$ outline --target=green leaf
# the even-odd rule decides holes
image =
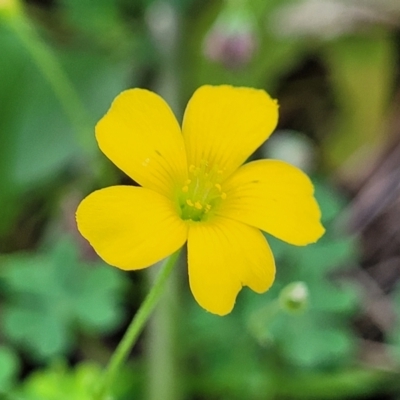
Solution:
[[[125,274],[100,262],[92,265],[83,264],[78,258],[77,251],[72,241],[65,239],[56,244],[50,251],[34,255],[17,255],[9,257],[3,269],[3,277],[7,296],[2,322],[5,334],[13,341],[31,353],[36,358],[45,359],[66,353],[73,344],[78,329],[93,335],[109,332],[116,328],[122,321],[123,313],[119,303],[126,283]]]
[[[22,387],[18,394],[19,398],[26,400],[92,400],[95,388],[101,378],[102,370],[98,365],[91,363],[87,363],[78,365],[75,370],[68,370],[64,364],[59,363],[47,370],[37,371],[30,375]]]
[[[187,353],[187,357],[195,360],[196,370],[188,379],[195,394],[201,393],[203,397],[208,398],[216,395],[222,399],[237,400],[244,398],[254,399],[278,397],[280,393],[289,393],[288,398],[308,398],[288,389],[292,376],[303,372],[304,379],[309,379],[307,392],[312,399],[312,386],[318,395],[313,398],[324,399],[324,384],[328,391],[333,383],[326,378],[320,386],[311,379],[323,368],[332,371],[339,371],[353,362],[356,346],[355,334],[349,329],[350,319],[356,310],[360,299],[354,289],[346,284],[338,285],[327,278],[325,270],[319,268],[319,273],[301,270],[301,274],[284,256],[277,266],[277,280],[269,292],[263,295],[256,294],[246,288],[239,294],[235,307],[231,314],[223,318],[217,317],[203,311],[193,301],[189,302],[192,306],[187,311],[182,334],[182,347]],[[291,282],[300,275],[302,281],[307,281],[310,291],[309,306],[303,313],[286,313],[281,310],[277,301],[279,291],[287,282]],[[363,388],[356,385],[347,385],[347,382],[339,382],[341,394],[362,392]]]
[[[58,361],[46,369],[34,371],[31,375],[30,374],[17,390],[14,391],[15,396],[11,399],[26,400],[94,400],[94,392],[103,378],[104,369],[99,365],[92,362],[84,362],[77,365],[72,368],[67,367],[66,363],[62,361]],[[111,398],[121,400],[129,400],[143,398],[139,390],[140,382],[143,378],[143,372],[136,367],[126,367],[121,370],[113,385],[112,392],[116,395]]]
[[[0,349],[0,392],[5,392],[9,391],[14,384],[16,380],[20,365],[19,360],[17,356],[13,350],[5,346],[1,346]]]
[[[280,351],[283,357],[293,364],[316,368],[321,365],[335,366],[348,361],[353,353],[354,345],[354,335],[347,327],[348,321],[359,309],[361,293],[356,283],[333,277],[344,267],[358,262],[358,246],[356,238],[339,232],[332,232],[336,218],[345,206],[345,200],[331,187],[320,181],[316,186],[316,194],[321,206],[326,233],[317,243],[302,247],[295,247],[273,238],[267,237],[276,258],[277,266],[276,281],[271,289],[262,297],[254,295],[247,295],[250,316],[248,321],[250,330],[256,339],[261,342],[271,340]],[[281,289],[294,282],[303,281],[308,289],[307,311],[297,316],[282,311],[270,313],[268,304],[273,304]],[[250,315],[256,315],[258,321],[254,328],[254,318]]]
[[[346,202],[344,197],[337,191],[323,182],[319,179],[313,179],[313,183],[315,188],[315,197],[317,200],[321,210],[322,216],[322,222],[327,223],[332,222],[334,218],[338,216],[340,212],[344,209]]]
[[[399,366],[400,364],[400,284],[397,284],[394,291],[391,296],[392,299],[393,309],[395,316],[395,322],[392,328],[388,333],[388,337],[389,343],[393,345],[392,354],[395,358]]]
[[[346,262],[352,261],[356,259],[356,241],[350,237],[344,238],[329,238],[328,234],[323,237],[316,243],[300,248],[292,249],[292,253],[297,253],[297,258],[296,262],[299,267],[310,271],[310,273],[315,272],[316,274],[320,274],[319,269],[323,269],[325,273],[331,269],[340,266]]]
[[[280,348],[283,354],[291,363],[302,367],[315,368],[323,366],[329,366],[341,364],[351,355],[354,348],[354,340],[350,332],[338,323],[331,315],[324,313],[317,314],[310,311],[301,315],[281,315],[277,318],[278,324],[273,322],[270,328],[273,336],[279,341]],[[280,336],[286,337],[280,340]]]
[[[85,152],[92,154],[98,151],[94,136],[94,126],[96,121],[107,109],[114,96],[126,87],[131,78],[135,64],[126,58],[115,59],[99,52],[83,50],[63,51],[53,48],[40,41],[40,45],[46,49],[69,80],[58,84],[65,89],[71,84],[71,90],[76,92],[79,103],[62,92],[56,96],[54,85],[50,83],[29,52],[27,46],[9,26],[0,23],[0,46],[2,54],[0,58],[0,106],[2,113],[0,120],[0,210],[0,235],[7,232],[25,201],[17,201],[32,189],[37,194],[45,184],[52,181],[69,166],[87,159]],[[85,121],[81,121],[82,128],[78,132],[77,121],[71,121],[71,105],[66,111],[66,98],[75,103],[72,108],[81,111],[78,117],[86,116]],[[82,149],[82,143],[86,143],[88,148]]]

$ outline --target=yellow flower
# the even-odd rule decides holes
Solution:
[[[320,210],[313,196],[314,189],[308,177],[298,169],[284,162],[275,160],[261,160],[242,165],[251,154],[268,138],[276,126],[278,117],[278,104],[262,90],[224,86],[202,86],[194,94],[187,105],[181,129],[167,103],[155,93],[141,89],[133,89],[122,92],[114,101],[109,111],[96,125],[96,137],[100,148],[111,161],[142,187],[115,186],[95,191],[83,200],[77,210],[77,221],[80,232],[107,263],[125,270],[133,270],[145,268],[173,253],[187,242],[188,248],[188,269],[191,291],[199,304],[212,313],[224,315],[232,310],[237,294],[244,285],[259,293],[265,292],[273,283],[275,274],[274,259],[269,246],[260,229],[293,245],[305,245],[316,241],[324,232],[320,219]]]

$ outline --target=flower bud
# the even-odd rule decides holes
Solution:
[[[203,43],[203,53],[205,57],[214,62],[221,64],[227,68],[234,69],[243,67],[251,61],[257,49],[257,39],[255,30],[255,26],[252,15],[242,9],[235,8],[225,10],[222,12],[206,36]]]
[[[308,304],[309,291],[307,285],[303,282],[293,282],[283,288],[280,293],[279,298],[280,305],[283,310],[292,313],[301,312],[305,310]]]

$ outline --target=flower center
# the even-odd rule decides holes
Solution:
[[[221,187],[222,171],[216,166],[210,167],[207,161],[202,161],[199,166],[190,165],[189,170],[189,178],[182,187],[179,196],[179,204],[181,212],[181,218],[185,220],[200,221],[206,220],[212,212],[226,197],[226,193],[223,192]]]

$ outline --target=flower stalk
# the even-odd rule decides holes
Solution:
[[[180,319],[181,306],[180,297],[180,289],[181,279],[176,268],[171,275],[161,301],[150,322],[146,337],[145,351],[146,367],[146,380],[144,400],[180,400],[184,398],[184,392],[182,382],[182,374],[179,357],[180,340],[176,322]],[[182,99],[182,88],[180,71],[184,68],[182,64],[182,19],[178,9],[171,1],[156,1],[147,9],[147,19],[148,27],[162,64],[164,68],[159,74],[155,86],[157,90],[169,103],[175,115],[182,116],[183,108]],[[148,269],[149,282],[153,282],[155,277],[153,269]]]
[[[163,292],[169,277],[179,257],[180,249],[169,257],[165,262],[161,271],[155,281],[153,286],[130,323],[122,339],[112,355],[104,373],[100,388],[99,388],[96,399],[101,400],[105,400],[109,399],[110,389],[118,372],[124,364],[146,323],[153,312]]]

